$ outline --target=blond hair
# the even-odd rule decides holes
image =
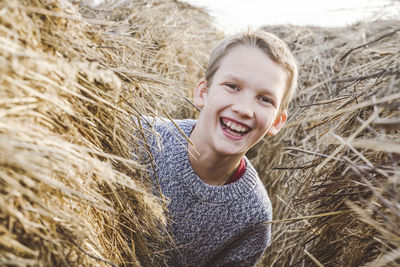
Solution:
[[[262,30],[257,30],[253,31],[249,30],[248,31],[227,37],[220,42],[213,50],[210,55],[209,61],[205,73],[205,79],[210,84],[212,83],[212,79],[219,67],[222,59],[226,56],[230,49],[238,45],[248,45],[256,47],[262,50],[270,58],[284,69],[287,75],[287,79],[284,93],[280,104],[279,111],[287,109],[297,87],[297,79],[298,73],[296,60],[295,59],[287,45],[283,41],[273,34]]]

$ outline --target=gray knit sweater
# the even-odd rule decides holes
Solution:
[[[266,191],[255,170],[246,157],[247,167],[245,173],[237,182],[222,186],[212,186],[205,183],[198,177],[191,166],[188,156],[187,147],[187,141],[171,122],[147,117],[146,121],[159,133],[159,137],[152,135],[146,137],[151,150],[156,168],[156,172],[153,176],[156,187],[160,186],[162,192],[169,200],[168,208],[171,221],[171,231],[176,243],[177,249],[170,250],[168,266],[253,266],[261,257],[270,241],[270,225],[262,222],[271,220],[272,213],[270,201]],[[176,120],[175,122],[188,137],[197,121],[194,120]],[[148,123],[141,122],[144,126]]]

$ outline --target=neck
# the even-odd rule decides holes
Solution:
[[[203,148],[201,150],[200,146],[196,147],[189,145],[189,159],[192,166],[197,175],[206,183],[210,185],[222,185],[226,183],[237,168],[243,155],[229,155],[231,156],[221,155]]]

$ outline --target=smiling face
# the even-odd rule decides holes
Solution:
[[[266,134],[273,135],[278,132],[286,120],[286,111],[278,113],[279,108],[284,91],[286,79],[286,75],[282,67],[273,61],[257,47],[245,45],[237,45],[229,50],[222,59],[219,67],[212,79],[212,83],[208,85],[204,79],[199,82],[195,90],[194,102],[198,107],[202,108],[195,128],[192,134],[191,138],[197,149],[211,149],[216,153],[224,156],[233,155],[243,155]]]

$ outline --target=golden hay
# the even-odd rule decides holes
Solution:
[[[182,93],[188,90],[189,84],[197,80],[210,46],[218,36],[212,29],[209,16],[197,8],[190,8],[176,1],[131,1],[123,6],[116,6],[111,9],[86,10],[63,0],[13,0],[0,3],[0,204],[0,264],[52,266],[77,265],[114,266],[118,265],[153,266],[163,260],[163,250],[170,240],[162,231],[167,225],[162,201],[150,193],[144,169],[130,156],[138,141],[130,134],[134,131],[129,116],[149,113],[153,115],[178,109],[183,113],[191,113],[193,108],[182,97]]]
[[[287,41],[293,50],[300,66],[300,83],[299,90],[289,113],[290,120],[280,135],[272,139],[267,139],[249,153],[267,187],[274,207],[273,239],[260,266],[400,266],[400,141],[400,34],[399,21],[377,21],[369,23],[361,23],[345,28],[325,28],[288,26],[264,27]],[[280,155],[279,159],[270,160],[271,155]]]
[[[194,83],[200,78],[209,50],[220,36],[211,26],[209,16],[201,10],[176,1],[108,1],[94,9],[61,0],[13,0],[0,3],[0,208],[0,263],[18,265],[90,265],[101,266],[118,265],[153,266],[163,261],[163,251],[171,241],[162,231],[167,226],[162,200],[150,194],[145,169],[130,156],[138,141],[133,135],[129,116],[144,114],[167,116],[172,113],[175,118],[191,117],[196,111],[187,100]],[[400,204],[399,183],[400,57],[398,21],[383,21],[337,29],[285,26],[266,28],[282,37],[293,49],[300,64],[300,89],[292,106],[286,130],[275,138],[265,140],[249,153],[268,189],[274,206],[273,242],[261,264],[265,266],[315,265],[320,266],[400,266]]]

